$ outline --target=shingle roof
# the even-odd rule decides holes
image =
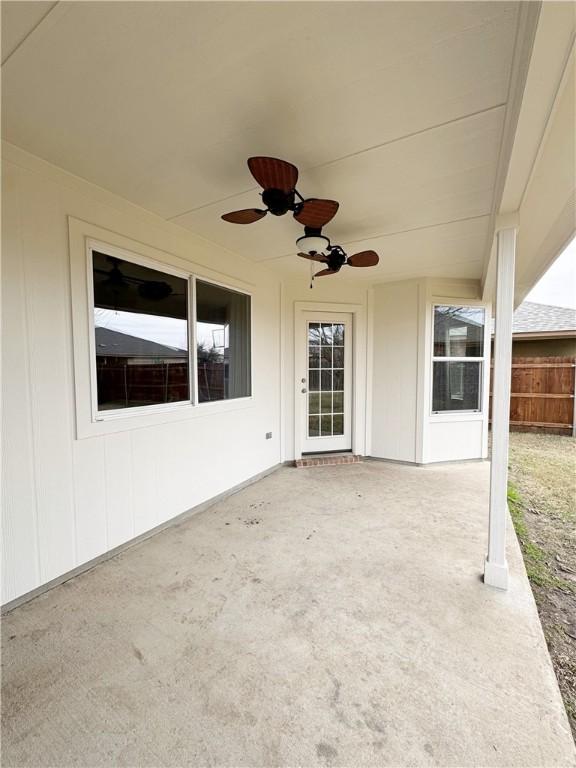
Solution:
[[[539,333],[561,331],[576,331],[576,309],[548,305],[531,302],[523,302],[514,313],[513,326],[513,333]]]
[[[543,333],[552,335],[558,331],[564,334],[568,331],[573,331],[576,335],[576,309],[541,304],[533,302],[523,302],[514,313],[513,326],[513,334]],[[491,325],[492,335],[494,332],[494,319],[492,319]]]
[[[96,356],[132,357],[143,357],[178,358],[188,355],[186,351],[172,347],[103,327],[95,327],[96,345]]]

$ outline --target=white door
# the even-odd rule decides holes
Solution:
[[[305,312],[303,326],[299,342],[301,375],[298,383],[297,396],[300,400],[301,453],[320,453],[334,451],[346,451],[351,449],[352,359],[352,315],[347,313]]]

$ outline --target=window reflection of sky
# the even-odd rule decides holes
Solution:
[[[95,327],[103,327],[133,336],[180,349],[188,349],[187,325],[184,320],[166,317],[96,308],[95,313]],[[197,343],[207,349],[222,349],[227,346],[228,338],[228,328],[218,324],[214,324],[198,322],[196,327]]]
[[[181,319],[106,309],[95,308],[95,327],[103,327],[133,336],[180,349],[188,349],[187,321]]]

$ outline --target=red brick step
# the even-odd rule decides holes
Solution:
[[[305,456],[299,459],[294,462],[295,467],[299,468],[303,468],[319,466],[334,465],[349,464],[358,463],[362,460],[361,456],[348,453],[336,453],[334,454],[321,454]]]

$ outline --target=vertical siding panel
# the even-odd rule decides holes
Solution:
[[[9,167],[3,175],[2,278],[2,314],[3,332],[2,355],[2,400],[10,406],[2,410],[2,602],[6,602],[36,587],[40,582],[37,521],[36,516],[35,479],[33,455],[33,438],[29,381],[27,321],[25,311],[25,286],[20,242],[19,199],[13,169]]]
[[[188,456],[190,445],[186,438],[189,425],[185,422],[170,426],[169,430],[164,426],[157,428],[158,451],[157,462],[157,480],[158,496],[162,501],[157,510],[157,522],[161,523],[189,509],[187,488],[193,481],[193,472],[194,462],[188,461]]]
[[[76,544],[79,563],[85,562],[107,551],[106,496],[104,441],[100,439],[92,439],[74,441],[74,477],[76,509]]]
[[[129,540],[134,537],[134,521],[132,503],[132,448],[130,434],[126,433],[111,434],[105,438],[106,503],[107,535],[108,547],[113,548]]]
[[[27,203],[22,208],[22,250],[26,284],[26,305],[29,335],[32,415],[34,427],[34,456],[36,471],[41,580],[45,582],[73,568],[77,563],[75,550],[74,529],[72,446],[73,423],[72,416],[74,399],[71,369],[71,327],[69,303],[69,280],[66,217],[60,206],[58,187],[29,172],[21,171],[21,200]]]
[[[161,449],[156,438],[156,430],[151,428],[136,430],[130,434],[132,443],[132,469],[134,524],[134,534],[138,535],[152,528],[158,524],[160,518],[158,504],[157,469]]]

